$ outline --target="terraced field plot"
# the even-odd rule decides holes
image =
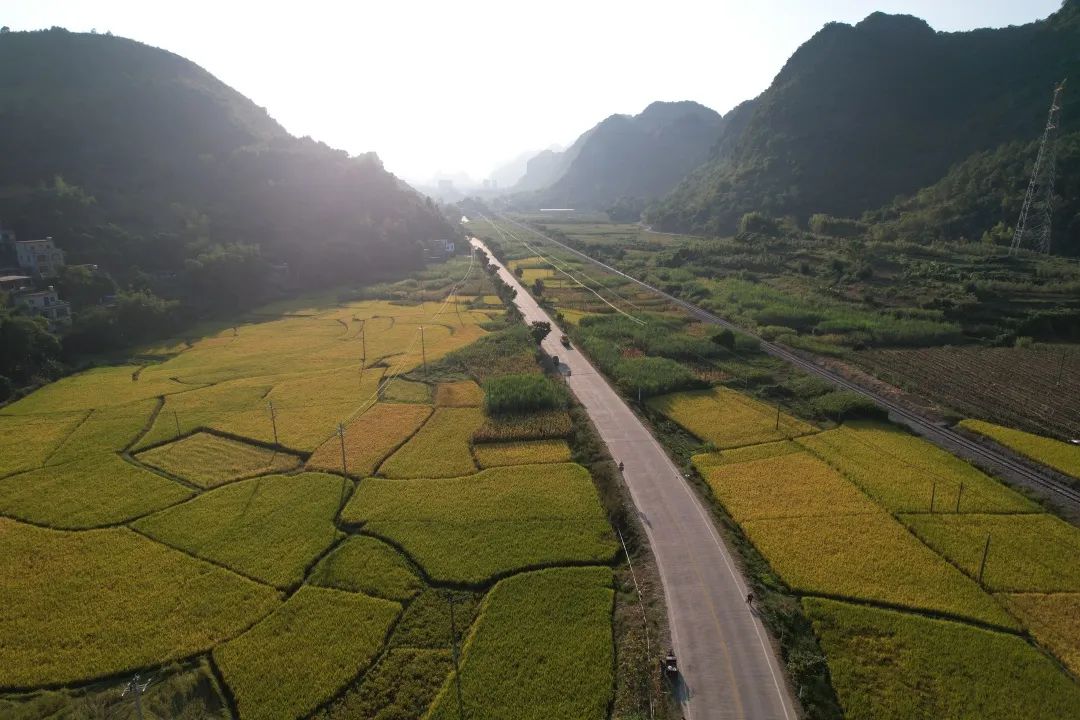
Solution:
[[[466,381],[447,383],[439,383],[435,389],[435,405],[442,407],[479,407],[483,402],[484,395],[480,387],[474,381]]]
[[[1080,716],[1080,687],[1047,658],[1019,637],[953,622],[820,599],[805,599],[804,604],[827,655],[830,674],[848,720],[909,720],[913,718],[967,718],[983,720],[1012,720],[1016,718],[1063,718]]]
[[[983,435],[1029,458],[1074,478],[1080,479],[1080,446],[1070,444],[1046,437],[978,420],[968,419],[958,423],[961,427]]]
[[[352,591],[399,601],[407,600],[422,590],[424,585],[401,554],[386,544],[372,537],[356,535],[348,538],[321,561],[310,576],[310,582],[316,585]]]
[[[203,494],[191,501],[140,520],[132,526],[152,538],[282,588],[298,583],[303,579],[305,568],[339,537],[333,519],[344,496],[344,479],[315,472],[290,476],[265,476],[230,484]]]
[[[707,390],[683,392],[651,398],[648,402],[650,407],[666,416],[703,441],[710,442],[722,449],[774,441],[814,432],[815,428],[807,423],[785,414],[780,413],[778,429],[776,410],[746,396],[723,387],[715,387]]]
[[[560,438],[568,436],[571,430],[571,418],[565,410],[552,410],[525,415],[506,415],[493,418],[489,416],[474,434],[473,439],[478,443],[492,443]]]
[[[257,621],[279,604],[276,591],[149,540],[123,528],[77,532],[51,531],[0,518],[0,633],[0,687],[22,687],[68,683],[153,666],[208,649]]]
[[[123,365],[91,369],[53,382],[3,409],[0,414],[7,415],[34,415],[81,410],[88,410],[128,404],[178,392],[189,390],[194,386],[171,380],[167,373],[148,371],[137,365]]]
[[[212,488],[230,481],[257,475],[290,470],[298,466],[300,461],[298,456],[205,433],[197,433],[180,440],[153,448],[136,455],[140,462],[189,481],[203,488]]]
[[[42,466],[87,416],[84,410],[40,416],[22,416],[0,415],[0,476],[28,470]]]
[[[1037,506],[1019,494],[985,475],[969,464],[929,443],[897,428],[871,422],[850,422],[838,428],[798,439],[799,443],[835,467],[891,512],[930,512],[932,500],[936,511],[956,511],[958,497],[960,512],[1016,513],[1037,511]]]
[[[484,416],[480,408],[464,407],[439,407],[414,436],[380,466],[380,473],[388,477],[400,478],[455,477],[474,473],[477,469],[472,457],[470,447],[473,434],[484,422]]]
[[[376,720],[392,720],[396,718],[421,718],[436,696],[444,679],[453,666],[450,651],[407,648],[392,648],[364,678],[358,687],[349,690],[326,711],[315,716],[320,720],[350,720],[354,718],[372,718]]]
[[[1053,594],[1025,593],[1002,596],[1009,610],[1022,621],[1039,643],[1050,649],[1070,670],[1075,675],[1080,673],[1080,593],[1057,593]]]
[[[125,405],[108,406],[93,410],[86,417],[48,458],[47,465],[63,464],[81,459],[91,454],[98,454],[104,451],[122,451],[134,442],[150,421],[159,402],[156,398]]]
[[[429,405],[379,402],[373,405],[345,428],[345,439],[346,470],[348,474],[359,477],[373,474],[380,463],[415,434],[433,412]],[[312,469],[342,472],[341,442],[339,437],[332,437],[322,444],[308,460],[307,467]]]
[[[153,512],[182,501],[192,496],[192,490],[128,462],[115,453],[100,453],[79,461],[71,461],[62,465],[53,465],[0,479],[0,512],[21,520],[60,529],[84,529],[120,523]]]
[[[555,439],[504,443],[477,444],[474,448],[474,453],[481,468],[511,465],[546,463],[562,463],[571,461],[571,451],[565,440]]]
[[[485,601],[473,633],[463,651],[461,674],[462,697],[475,720],[548,720],[552,718],[573,718],[577,720],[602,720],[607,717],[613,666],[613,645],[609,618],[614,598],[611,570],[604,568],[557,568],[519,575],[498,582]],[[451,720],[458,717],[452,678],[444,687],[430,714],[431,720]]]
[[[903,520],[921,539],[971,576],[977,578],[988,536],[990,541],[983,578],[984,585],[994,591],[1009,592],[1080,592],[1080,530],[1050,515],[902,515]]]
[[[478,584],[512,571],[544,565],[591,562],[606,564],[617,548],[587,471],[573,463],[489,469],[468,477],[424,480],[394,480],[375,478],[364,480],[341,515],[346,522],[363,523],[364,530],[403,547],[433,579],[444,582]]]
[[[1007,628],[1017,628],[1017,622],[973,581],[913,537],[896,521],[884,513],[830,517],[803,517],[749,521],[742,524],[747,535],[783,579],[793,588],[804,593],[848,598],[936,612]]]
[[[241,717],[259,719],[304,716],[342,687],[369,663],[382,644],[388,629],[401,609],[397,603],[326,588],[303,587],[266,620],[239,637],[216,648],[213,653],[227,684],[232,688]]]
[[[701,470],[718,466],[734,464],[775,457],[793,453],[801,453],[805,449],[793,441],[784,440],[746,446],[715,452],[703,453],[693,456],[692,460],[695,466]]]
[[[797,452],[739,463],[701,467],[699,469],[719,500],[738,522],[775,518],[867,514],[879,514],[883,511],[861,491],[829,466],[809,454]]]

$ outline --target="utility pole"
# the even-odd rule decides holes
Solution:
[[[1060,123],[1061,99],[1065,86],[1065,79],[1054,90],[1046,124],[1019,218],[1015,227],[1010,250],[1011,255],[1025,245],[1041,253],[1048,253],[1050,249],[1058,130]]]
[[[426,360],[426,350],[424,330],[424,326],[420,324],[420,329],[422,348],[422,357],[425,379],[428,375]]]
[[[777,404],[776,413],[775,430],[778,431],[780,422],[781,406],[778,400]]]
[[[987,561],[991,538],[991,537],[988,533],[986,540],[978,575],[978,582],[980,586],[982,586],[985,567]]]
[[[955,512],[958,513],[960,512],[960,507],[962,494],[964,489],[964,485],[961,481],[959,488],[956,503]]]
[[[345,432],[343,424],[339,422],[338,429],[338,433],[340,442],[342,466],[342,473],[347,476],[345,441]]]
[[[459,654],[457,640],[456,623],[454,609],[455,600],[451,594],[447,593],[446,598],[449,606],[451,626],[451,640],[452,652],[455,669],[455,681],[459,720],[464,720],[464,714],[460,676],[460,669]]]
[[[268,400],[268,406],[271,418],[273,431],[274,442],[275,446],[279,444],[277,427],[276,426],[276,415],[272,401],[273,400]]]
[[[175,427],[176,429],[176,437],[178,440],[181,434],[180,425],[178,419],[178,415],[176,411],[173,411]]]
[[[936,480],[932,484],[932,491],[930,505],[930,513],[934,513],[934,507],[936,496]]]

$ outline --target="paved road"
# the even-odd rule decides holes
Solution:
[[[575,350],[568,351],[557,342],[562,331],[552,322],[552,332],[544,342],[544,348],[572,370],[567,383],[591,417],[613,457],[625,463],[624,478],[646,530],[663,583],[671,631],[684,682],[683,707],[687,720],[794,720],[797,716],[780,666],[759,618],[745,605],[746,585],[707,511],[656,440],[600,374]],[[552,321],[518,282],[489,252],[492,262],[499,265],[501,278],[517,290],[516,303],[527,321]],[[487,250],[481,242],[473,238],[472,244]]]
[[[925,418],[901,404],[795,353],[783,346],[758,338],[763,350],[835,385],[865,396],[887,411],[893,419],[903,423],[920,435],[941,447],[1009,480],[1024,486],[1053,503],[1061,515],[1075,524],[1080,525],[1080,492],[1071,483],[1045,468],[1034,466],[993,444],[978,442],[949,427]],[[556,245],[590,263],[633,282],[639,286],[678,305],[701,320],[747,334],[752,334],[727,320],[661,290],[512,219],[499,217],[504,221]]]

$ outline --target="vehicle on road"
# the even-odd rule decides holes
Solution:
[[[570,349],[570,339],[566,334],[562,334],[560,338],[560,342],[565,348]]]
[[[665,676],[670,680],[674,680],[678,675],[678,671],[677,660],[675,655],[673,649],[669,649],[664,661],[663,667]]]

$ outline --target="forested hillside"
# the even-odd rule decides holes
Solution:
[[[996,159],[1033,163],[1034,148],[998,149],[1009,142],[1030,143],[1040,136],[1054,84],[1069,76],[1080,77],[1080,1],[1067,0],[1060,11],[1046,20],[1018,27],[957,33],[936,32],[920,19],[875,13],[856,25],[829,24],[798,49],[755,105],[743,132],[725,136],[706,162],[646,214],[649,222],[666,229],[714,233],[732,232],[743,214],[753,211],[805,220],[817,213],[855,217],[938,182],[961,160],[979,164]],[[963,209],[962,214],[980,219],[962,230],[970,240],[1001,220],[1011,224],[1027,184],[1024,178],[1013,188],[1001,190],[998,213]],[[1080,93],[1066,89],[1062,119],[1065,133],[1080,129]],[[1056,247],[1078,248],[1072,217],[1058,222]],[[991,173],[1023,178],[1027,169],[998,166]]]
[[[24,238],[51,235],[73,263],[96,262],[121,279],[132,280],[141,274],[183,271],[187,263],[211,260],[237,244],[253,244],[262,260],[286,261],[303,284],[356,278],[380,269],[413,265],[419,260],[419,240],[449,232],[435,208],[384,170],[374,153],[354,158],[308,138],[294,139],[261,108],[182,57],[126,39],[56,30],[0,35],[0,219]]]
[[[702,160],[718,137],[723,122],[719,114],[699,104],[688,102],[654,102],[636,116],[612,115],[587,132],[564,153],[545,153],[531,161],[525,181],[535,181],[539,176],[548,182],[534,193],[515,198],[516,203],[523,206],[564,206],[589,209],[604,209],[619,200],[630,204],[662,196]]]

